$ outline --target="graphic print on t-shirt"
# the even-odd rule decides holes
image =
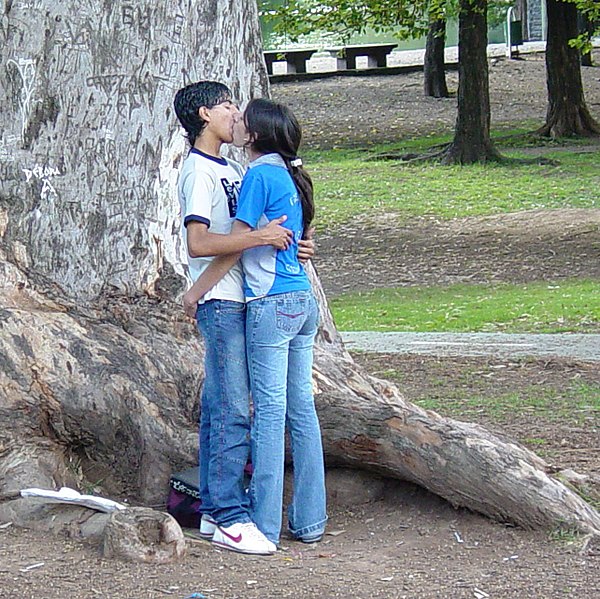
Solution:
[[[238,199],[241,182],[238,180],[231,182],[225,178],[221,178],[221,182],[223,189],[226,194],[230,217],[233,218],[236,216],[237,211]]]

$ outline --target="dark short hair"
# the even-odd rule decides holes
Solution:
[[[206,125],[206,121],[200,118],[198,111],[202,107],[212,108],[220,103],[232,100],[232,95],[230,89],[222,83],[214,81],[201,81],[189,85],[181,89],[176,93],[174,101],[174,108],[177,116],[186,133],[187,137],[192,147]]]

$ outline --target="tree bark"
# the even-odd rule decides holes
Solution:
[[[34,486],[54,487],[81,478],[92,484],[104,480],[108,491],[130,493],[145,503],[157,501],[172,466],[186,464],[197,451],[197,435],[189,424],[198,420],[197,391],[199,373],[185,362],[201,363],[202,355],[194,338],[178,339],[179,325],[170,306],[165,315],[151,309],[162,298],[173,298],[185,287],[185,254],[180,247],[179,212],[176,192],[177,168],[187,147],[172,108],[175,91],[188,82],[209,78],[228,82],[239,101],[268,91],[255,1],[185,0],[162,2],[118,0],[114,2],[35,0],[31,2],[5,2],[0,17],[0,300],[2,311],[0,412],[12,424],[0,432],[0,470],[3,490]]]
[[[178,206],[172,194],[177,173],[172,164],[181,158],[185,144],[172,107],[174,93],[184,84],[205,78],[225,81],[240,101],[269,87],[263,62],[255,1],[179,0],[164,2],[119,0],[109,3],[93,0],[55,2],[35,0],[28,2],[6,2],[0,18],[0,103],[2,130],[0,141],[0,210],[11,209],[2,236],[7,257],[28,272],[35,272],[58,284],[70,296],[90,301],[108,290],[152,292],[156,286],[173,283],[172,270],[183,276],[181,249],[177,233]]]
[[[162,4],[94,1],[57,3],[35,0],[35,11],[26,3],[6,4],[0,30],[3,53],[0,64],[0,164],[3,185],[0,197],[0,326],[0,519],[28,525],[38,511],[28,499],[14,498],[20,488],[69,486],[149,505],[164,505],[170,473],[197,463],[198,390],[202,381],[202,342],[173,299],[184,285],[174,184],[184,147],[171,107],[174,91],[188,81],[211,76],[230,83],[240,99],[269,92],[260,47],[256,9],[254,2],[181,1]],[[600,531],[600,517],[589,505],[550,476],[548,466],[530,452],[479,427],[446,419],[408,404],[395,387],[364,374],[346,354],[316,277],[313,284],[321,306],[322,324],[317,341],[314,380],[327,460],[416,482],[453,502],[496,518],[526,526],[568,525],[585,531]]]
[[[490,108],[487,51],[487,0],[460,0],[459,7],[459,69],[458,112],[453,141],[443,156],[442,162],[448,164],[466,164],[499,160],[500,156],[494,147],[490,135]]]
[[[575,5],[561,0],[547,0],[547,12],[548,36],[546,48],[546,61],[548,100],[546,123],[536,132],[541,135],[555,138],[573,136],[593,136],[600,135],[600,126],[591,116],[585,102],[581,74],[579,50],[570,46],[568,41],[578,36],[577,23],[577,10]]]
[[[106,299],[92,310],[50,300],[24,286],[18,292],[1,294],[3,323],[0,350],[4,364],[0,402],[0,415],[6,424],[0,432],[0,497],[27,486],[95,488],[99,492],[152,505],[164,505],[171,471],[197,463],[197,396],[203,372],[199,365],[203,349],[191,324],[178,319],[179,310],[170,303],[130,297]],[[349,357],[334,326],[318,281],[313,279],[323,318],[315,353],[314,384],[328,465],[346,465],[417,483],[458,506],[464,506],[501,521],[528,527],[551,528],[560,525],[600,534],[600,516],[578,496],[550,475],[550,468],[534,454],[507,439],[496,437],[478,426],[449,419],[407,403],[395,386],[366,375]],[[37,512],[29,499],[12,499],[0,505],[0,519],[25,525]]]
[[[540,528],[551,529],[559,525],[597,534],[600,530],[600,516],[580,497],[564,487],[562,483],[550,476],[548,466],[531,453],[508,439],[501,439],[478,426],[445,418],[407,403],[391,385],[359,375],[353,362],[335,361],[335,370],[328,363],[326,372],[317,365],[316,380],[320,390],[320,415],[328,462],[366,469],[387,476],[411,481],[443,497],[455,506],[464,506],[502,522],[516,524],[524,528]],[[353,390],[353,396],[338,391],[342,380]]]
[[[437,98],[444,98],[449,97],[445,75],[445,59],[444,55],[445,43],[446,21],[442,19],[431,18],[429,24],[424,61],[424,91],[425,95]]]

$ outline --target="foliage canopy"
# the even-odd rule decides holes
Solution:
[[[443,19],[458,15],[459,7],[459,0],[284,0],[283,3],[270,0],[259,0],[261,15],[274,22],[276,32],[283,33],[292,41],[298,41],[299,37],[316,31],[333,32],[347,38],[354,34],[362,34],[369,30],[376,32],[394,32],[398,37],[406,39],[426,35],[430,20]],[[506,8],[513,3],[509,0],[495,0],[488,3],[488,20],[490,24],[496,24],[502,21],[506,12]]]
[[[600,33],[600,2],[597,0],[565,0],[565,1],[574,3],[583,16],[585,16],[590,23],[596,23],[595,32],[596,34]],[[592,44],[589,32],[585,32],[580,34],[577,38],[570,40],[570,45],[579,49],[584,53],[589,53],[592,49]]]

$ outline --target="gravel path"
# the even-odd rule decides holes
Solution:
[[[341,334],[348,350],[381,353],[393,353],[427,355],[450,357],[464,356],[468,357],[487,356],[502,358],[532,357],[537,358],[566,358],[584,361],[600,362],[600,334],[514,334],[492,333],[419,333],[367,332],[342,332]]]

